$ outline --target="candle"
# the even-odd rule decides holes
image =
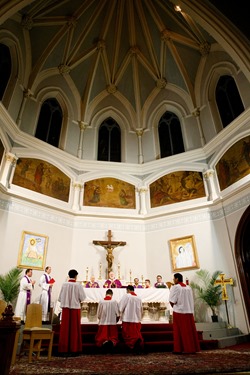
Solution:
[[[120,263],[118,263],[118,278],[120,281]]]
[[[86,269],[86,282],[88,279],[88,266]]]
[[[102,268],[102,263],[100,263],[99,268],[99,280],[101,280]]]

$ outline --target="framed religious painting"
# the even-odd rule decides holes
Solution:
[[[194,235],[193,235],[172,239],[170,241],[170,251],[172,264],[172,268],[175,272],[188,270],[195,269],[199,268],[199,263]]]
[[[24,231],[22,233],[21,239],[18,256],[17,267],[24,268],[29,268],[39,270],[43,270],[45,267],[46,254],[47,252],[48,236],[40,234]]]

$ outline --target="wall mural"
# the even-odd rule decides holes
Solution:
[[[124,181],[114,178],[107,177],[89,181],[84,184],[84,206],[90,206],[105,207],[135,209],[135,186]]]
[[[70,182],[70,178],[55,166],[49,163],[42,160],[37,159],[25,158],[18,159],[12,183],[19,186],[63,201],[68,202],[69,198]]]
[[[223,190],[247,175],[250,174],[250,135],[236,142],[230,149],[228,149],[216,165],[216,169],[219,181],[220,189]]]
[[[204,197],[205,195],[205,191],[203,179],[201,172],[187,171],[176,171],[163,176],[158,179],[151,184],[150,185],[150,199],[152,208],[170,204],[184,201]]]

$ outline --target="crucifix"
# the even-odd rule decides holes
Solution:
[[[113,262],[114,258],[113,253],[114,248],[119,247],[117,246],[122,246],[126,245],[126,242],[122,241],[112,241],[112,235],[111,230],[108,230],[108,236],[107,234],[108,240],[106,241],[93,240],[93,244],[101,246],[105,248],[107,252],[106,257],[106,258],[108,265],[108,275],[110,271],[112,271]]]
[[[226,312],[228,321],[228,325],[230,325],[229,320],[229,318],[227,306],[227,300],[229,300],[226,287],[228,285],[233,285],[233,279],[231,278],[225,279],[225,274],[221,273],[219,276],[220,278],[219,280],[215,280],[214,284],[216,285],[220,285],[222,289],[222,300],[226,301],[225,302]]]

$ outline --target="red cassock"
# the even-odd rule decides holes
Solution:
[[[82,351],[81,325],[79,323],[81,320],[81,310],[76,309],[62,308],[62,317],[60,329],[58,352],[65,353],[71,352],[72,353],[78,353]]]
[[[58,352],[63,353],[78,353],[82,352],[81,322],[81,302],[85,300],[86,297],[81,284],[75,282],[75,279],[69,279],[67,283],[66,281],[62,286],[58,299],[61,305],[62,311],[59,340]]]
[[[193,295],[191,287],[181,282],[171,287],[170,290],[169,300],[173,307],[173,324],[174,346],[174,353],[194,353],[200,351],[200,347],[194,319],[194,304]]]
[[[181,352],[190,353],[194,353],[200,351],[200,347],[199,343],[198,336],[195,325],[193,314],[181,314],[173,311],[173,323],[174,345],[174,352],[178,353]]]
[[[139,339],[141,348],[143,348],[143,338],[141,334],[141,328],[142,310],[143,312],[142,305],[142,300],[133,292],[124,295],[119,303],[119,309],[122,315],[122,336],[126,345],[130,348],[133,349],[138,341]]]
[[[110,296],[106,296],[104,299],[99,302],[97,311],[97,315],[99,322],[98,331],[95,338],[97,347],[101,347],[106,341],[112,341],[114,346],[118,343],[118,335],[117,322],[119,315],[118,304],[116,300],[112,300]]]

